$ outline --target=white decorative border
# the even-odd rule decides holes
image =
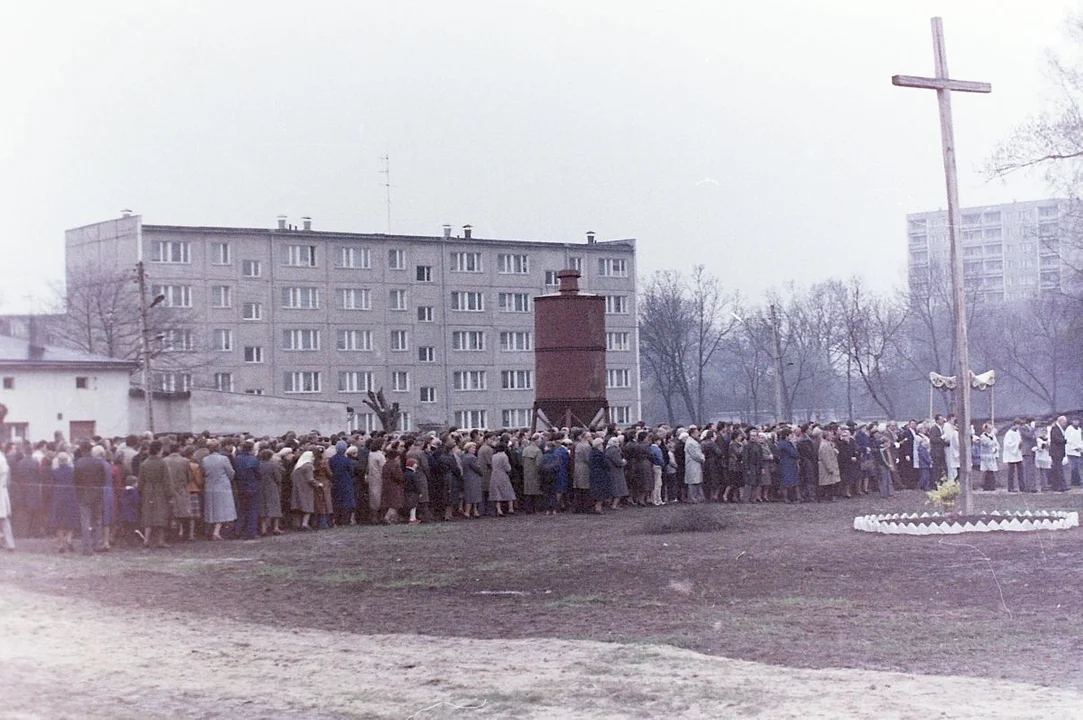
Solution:
[[[1023,532],[1039,530],[1064,530],[1079,526],[1079,513],[1075,511],[1027,511],[1019,513],[1005,513],[993,512],[976,521],[971,520],[961,523],[949,516],[936,513],[867,515],[855,517],[853,525],[855,530],[885,534],[924,535],[957,534],[969,532],[985,532],[998,531]],[[922,524],[912,521],[920,518],[936,518],[936,521]]]

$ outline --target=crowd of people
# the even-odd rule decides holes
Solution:
[[[108,551],[118,542],[154,547],[195,540],[249,539],[360,524],[409,523],[570,512],[602,515],[619,509],[678,503],[821,503],[876,492],[885,499],[901,488],[930,490],[942,481],[954,479],[967,455],[985,490],[997,490],[999,472],[1006,468],[1008,492],[1064,491],[1079,483],[1083,440],[1078,421],[1060,417],[1052,425],[1039,427],[1032,418],[1015,420],[1001,438],[989,422],[973,435],[970,453],[963,453],[953,416],[937,416],[929,422],[748,425],[722,422],[689,427],[569,428],[547,432],[451,430],[444,433],[288,434],[280,437],[212,436],[208,433],[86,440],[72,447],[59,435],[51,441],[9,443],[0,459],[0,515],[6,548],[14,550],[14,537],[55,537],[57,552],[74,552],[77,533],[82,554]]]

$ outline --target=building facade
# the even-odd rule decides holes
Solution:
[[[961,210],[964,275],[968,293],[980,301],[993,302],[1023,300],[1035,297],[1044,292],[1060,292],[1069,280],[1067,259],[1074,250],[1070,240],[1076,220],[1069,201],[1061,199],[1043,200],[967,208]],[[909,287],[912,293],[922,295],[947,288],[950,298],[950,250],[948,238],[948,215],[946,210],[907,215]]]
[[[583,244],[473,238],[469,225],[456,237],[447,225],[440,237],[318,232],[306,217],[298,229],[281,217],[274,229],[144,225],[140,216],[131,215],[67,231],[67,268],[145,266],[148,298],[159,298],[163,306],[185,309],[191,332],[173,330],[156,352],[195,353],[211,358],[197,371],[152,373],[152,387],[169,392],[202,387],[226,392],[344,402],[352,409],[348,425],[353,429],[378,429],[378,419],[361,401],[367,390],[383,389],[388,402],[399,402],[406,430],[448,424],[463,427],[526,427],[534,400],[533,298],[558,291],[557,271],[570,267],[581,271],[583,290],[606,297],[608,399],[616,422],[634,422],[640,415],[634,240],[595,241],[592,233]]]

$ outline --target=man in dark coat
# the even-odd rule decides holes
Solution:
[[[15,525],[14,529],[16,534],[22,537],[39,537],[45,534],[45,504],[40,475],[40,462],[33,457],[30,445],[27,444],[20,455],[11,465],[11,485],[12,515]]]
[[[138,484],[141,502],[141,520],[145,530],[144,547],[150,547],[152,542],[152,533],[155,528],[160,532],[156,547],[162,548],[167,547],[165,537],[171,522],[171,502],[172,496],[168,469],[160,455],[162,448],[162,441],[154,440],[149,445],[146,457],[139,464]]]
[[[1021,441],[1021,451],[1023,456],[1022,477],[1025,492],[1038,492],[1038,481],[1031,482],[1029,475],[1031,470],[1035,466],[1034,459],[1036,441],[1035,422],[1034,417],[1027,417],[1019,430]]]
[[[943,425],[945,421],[943,414],[937,414],[934,419],[934,423],[930,428],[928,433],[932,463],[932,481],[939,484],[941,478],[946,477],[947,473],[946,462],[946,453],[947,443],[943,437]]]
[[[245,440],[235,458],[235,481],[237,492],[237,524],[236,535],[241,539],[258,539],[259,502],[260,483],[259,474],[259,460],[253,455],[254,443],[250,440]]]
[[[81,551],[83,555],[91,555],[101,540],[104,488],[107,481],[104,464],[99,458],[94,456],[89,442],[83,441],[79,446],[76,454],[77,458],[74,465],[74,479],[78,502],[82,544]]]
[[[1051,425],[1049,433],[1049,452],[1052,462],[1051,485],[1053,490],[1059,492],[1067,491],[1068,487],[1064,477],[1063,464],[1066,453],[1066,437],[1064,432],[1067,425],[1067,417],[1062,415]]]

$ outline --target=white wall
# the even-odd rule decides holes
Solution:
[[[42,439],[52,440],[54,432],[58,430],[69,438],[69,423],[73,421],[95,421],[95,434],[108,437],[126,435],[129,428],[128,394],[129,376],[128,370],[112,371],[102,370],[62,371],[52,370],[8,369],[0,369],[0,376],[16,378],[13,390],[0,389],[0,401],[8,407],[8,413],[4,423],[28,423],[28,439],[34,441]],[[76,376],[88,378],[88,389],[76,389]]]
[[[256,435],[281,435],[292,429],[300,433],[316,429],[325,435],[346,429],[346,403],[296,398],[262,396],[197,389],[191,391],[190,398],[154,398],[155,432],[200,432],[207,430],[214,434],[244,432]],[[146,429],[146,406],[143,398],[132,398],[130,402],[131,432],[141,432]]]

